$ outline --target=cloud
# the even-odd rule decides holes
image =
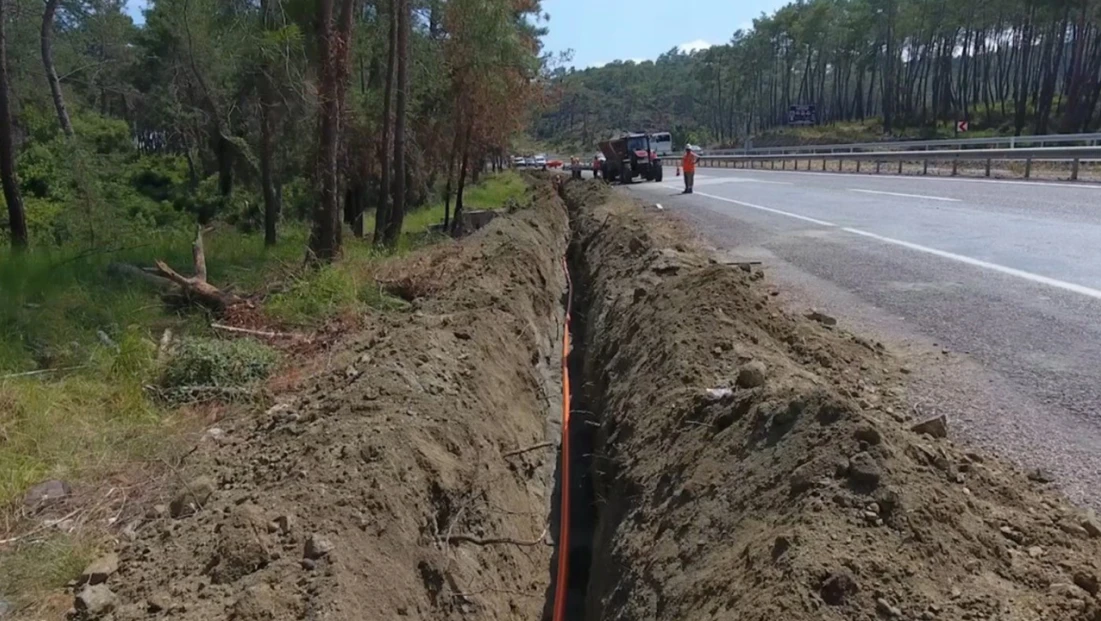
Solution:
[[[713,46],[712,44],[702,39],[699,39],[684,43],[678,46],[678,50],[682,53],[692,53],[707,49]]]

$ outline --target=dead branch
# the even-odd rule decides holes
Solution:
[[[245,334],[267,338],[280,339],[309,340],[305,336],[299,334],[257,330],[232,326],[216,323],[212,323],[211,328],[228,332]]]
[[[86,365],[78,365],[76,366],[54,368],[50,368],[16,373],[4,375],[0,375],[0,380],[34,376],[57,372],[60,372],[79,369],[84,367]]]
[[[524,547],[538,546],[543,542],[547,532],[545,527],[543,532],[536,540],[526,541],[504,537],[486,538],[482,538],[466,534],[461,534],[449,535],[441,539],[448,543],[468,543],[481,546],[498,545],[512,545]]]
[[[513,450],[502,454],[502,457],[506,458],[515,456],[532,451],[555,446],[554,442],[547,441],[525,447]]]
[[[155,260],[156,275],[175,283],[183,292],[185,296],[214,311],[221,312],[227,308],[242,301],[239,297],[216,287],[207,282],[207,270],[205,254],[202,236],[203,230],[199,225],[193,245],[193,258],[195,277],[185,277],[174,270],[161,260]]]

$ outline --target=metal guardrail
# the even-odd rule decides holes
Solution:
[[[1044,148],[1051,146],[1101,146],[1101,133],[1081,133],[1079,134],[1056,134],[1025,136],[1000,137],[961,138],[938,140],[885,141],[862,143],[819,145],[807,145],[780,147],[761,147],[744,149],[720,149],[706,151],[712,155],[755,155],[809,153],[850,153],[867,151],[900,150],[928,150],[961,149],[966,147],[1015,149],[1030,147]]]
[[[844,153],[796,153],[774,154],[706,155],[700,157],[697,165],[703,167],[742,168],[764,168],[767,162],[771,169],[786,170],[790,161],[793,170],[803,169],[799,163],[806,162],[805,170],[810,170],[813,162],[821,161],[821,171],[827,171],[827,161],[837,161],[839,170],[846,161],[856,162],[856,171],[860,172],[861,162],[874,162],[875,172],[879,173],[884,163],[897,163],[899,175],[905,162],[923,162],[923,174],[928,174],[929,162],[948,161],[952,164],[951,175],[957,176],[959,161],[985,161],[985,177],[991,177],[991,165],[993,161],[1021,161],[1025,163],[1024,178],[1031,178],[1032,162],[1069,162],[1071,166],[1070,180],[1078,180],[1080,164],[1084,161],[1101,161],[1101,146],[1071,146],[1067,147],[1039,147],[1004,149],[968,149],[913,151],[879,151]],[[663,158],[663,165],[672,166],[680,162],[680,157]]]

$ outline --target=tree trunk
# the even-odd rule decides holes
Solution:
[[[406,199],[406,170],[405,133],[407,106],[408,72],[408,43],[410,23],[410,9],[409,0],[397,0],[399,9],[397,15],[397,62],[394,141],[393,159],[394,163],[393,206],[386,232],[386,241],[388,245],[395,245],[402,230]]]
[[[9,85],[7,61],[6,17],[5,2],[0,0],[0,181],[2,181],[3,192],[8,211],[12,246],[16,249],[26,248],[28,241],[28,234],[23,203],[16,175],[13,138],[13,127],[9,94]]]
[[[263,68],[260,87],[261,141],[259,158],[264,211],[265,245],[271,246],[277,243],[277,221],[280,209],[278,198],[275,188],[273,165],[274,143],[273,134],[275,97],[271,74],[273,67],[267,66]],[[274,22],[270,4],[271,0],[260,0],[265,30],[272,30]]]
[[[448,155],[448,161],[447,176],[445,184],[445,208],[443,224],[443,228],[445,231],[449,230],[450,220],[450,210],[452,194],[452,181],[457,153],[460,143],[461,132],[459,129],[460,125],[459,118],[456,118],[456,125],[454,138],[451,150]]]
[[[466,174],[470,147],[470,141],[473,125],[472,121],[467,127],[463,142],[461,161],[459,172],[454,218],[452,223],[451,232],[453,236],[457,236],[461,234],[463,228],[462,224],[463,204]]]
[[[53,26],[56,10],[60,0],[46,0],[42,21],[40,37],[42,61],[44,66],[57,116],[64,134],[68,137],[72,137],[74,133],[66,107],[59,79],[53,62],[52,47]]]
[[[380,149],[381,183],[379,194],[379,203],[376,209],[373,240],[375,244],[383,244],[390,221],[391,172],[390,148],[391,108],[393,92],[397,44],[397,18],[400,0],[390,0],[389,5],[388,48],[384,93],[382,128],[382,137]]]
[[[340,254],[339,239],[340,216],[337,173],[338,159],[340,83],[338,55],[344,53],[336,39],[338,35],[333,24],[333,0],[318,0],[319,56],[320,60],[319,113],[319,140],[317,174],[319,193],[313,216],[313,223],[309,247],[315,262],[332,262]]]

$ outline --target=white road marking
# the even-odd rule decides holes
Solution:
[[[849,188],[850,191],[863,193],[894,196],[930,200],[952,202],[960,202],[960,199],[954,198],[922,195],[873,190],[863,189]]]
[[[839,227],[836,224],[826,221],[781,210],[776,209],[736,200],[710,194],[693,192],[693,195],[697,195],[721,201],[735,204],[785,216],[809,222],[823,226],[834,227]]]
[[[900,240],[883,236],[853,228],[844,227],[840,230],[886,243],[897,245],[913,250],[956,261],[1042,284],[1101,300],[1101,290],[1084,286],[985,261]]]
[[[1101,300],[1101,290],[1096,289],[1002,265],[893,238],[850,227],[845,227],[826,221],[786,211],[704,193],[693,193],[700,196],[789,217],[827,227],[835,228],[848,233],[955,261],[1056,288]]]

